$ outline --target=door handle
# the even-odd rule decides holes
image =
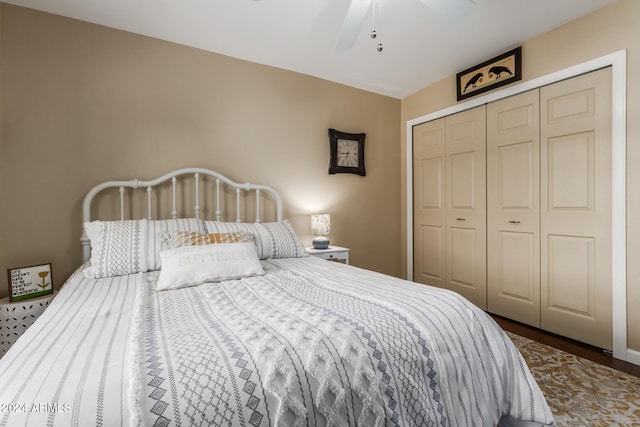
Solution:
[[[456,218],[457,221],[464,221],[467,219],[465,218]]]
[[[508,222],[512,224],[519,224],[520,222],[521,221],[513,220],[509,220]]]

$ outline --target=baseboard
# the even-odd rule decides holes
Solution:
[[[629,362],[640,366],[640,351],[629,349],[627,349],[627,361]]]

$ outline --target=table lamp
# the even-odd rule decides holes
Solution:
[[[312,235],[317,236],[312,241],[314,249],[328,249],[330,241],[327,237],[330,233],[330,214],[315,214],[311,215],[311,223]]]

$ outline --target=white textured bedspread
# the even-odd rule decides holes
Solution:
[[[265,276],[160,292],[154,290],[157,272],[110,279],[87,280],[80,273],[71,278],[49,308],[0,361],[0,405],[7,405],[0,414],[0,425],[85,425],[344,426],[452,426],[553,425],[553,416],[517,350],[490,317],[453,293],[314,258],[264,260]]]

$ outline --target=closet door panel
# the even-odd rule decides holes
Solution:
[[[540,327],[539,190],[539,90],[534,90],[488,104],[487,111],[487,272],[488,311],[534,326]]]
[[[419,242],[421,243],[419,253],[420,257],[419,268],[419,277],[426,281],[433,283],[438,283],[444,281],[445,274],[444,267],[444,244],[443,231],[442,227],[424,225],[419,229],[420,237]]]
[[[586,211],[593,211],[594,205],[596,172],[595,167],[595,136],[593,132],[586,132],[582,133],[550,137],[547,141],[548,181],[548,209],[554,211],[569,211],[573,210]]]
[[[611,296],[611,69],[607,68],[541,88],[541,325],[544,329],[606,349],[612,349]]]
[[[414,191],[414,281],[441,287],[445,286],[445,199],[444,195],[445,187],[444,181],[445,153],[445,119],[440,119],[413,127]]]
[[[474,292],[477,284],[476,275],[476,234],[475,230],[467,228],[448,227],[450,240],[449,245],[452,255],[450,259],[449,270],[449,281],[452,286],[458,288],[467,288],[470,292]]]
[[[535,251],[538,246],[535,241],[536,236],[532,233],[512,232],[503,231],[499,233],[498,251],[495,255],[500,261],[500,270],[495,273],[501,285],[499,297],[508,298],[512,304],[523,303],[528,305],[536,304],[538,290],[535,285],[535,279],[538,275],[539,267]]]
[[[548,309],[571,316],[576,315],[584,316],[588,318],[595,318],[595,310],[595,239],[591,238],[556,235],[548,236],[547,246],[548,250],[548,275],[547,279],[548,293]]]
[[[496,176],[499,194],[497,194],[500,209],[508,209],[514,211],[530,211],[535,209],[534,197],[537,193],[537,186],[534,180],[538,175],[532,168],[538,163],[534,156],[538,154],[538,144],[533,140],[495,146],[497,157],[497,165]]]
[[[486,106],[480,106],[445,118],[445,177],[445,234],[446,238],[445,259],[447,282],[446,287],[459,293],[481,308],[486,310]]]
[[[442,197],[443,199],[441,184],[443,172],[443,159],[439,157],[427,158],[422,160],[419,168],[420,180],[420,188],[421,196],[419,199],[421,210],[426,211],[430,209],[435,210],[442,208]]]
[[[476,176],[475,172],[476,158],[476,153],[472,151],[455,154],[451,154],[449,157],[450,192],[451,208],[454,209],[473,211],[475,204],[475,198]]]

